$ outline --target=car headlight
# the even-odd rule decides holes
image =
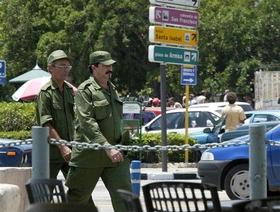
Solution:
[[[205,151],[205,152],[202,153],[201,160],[214,160],[214,154],[210,152]]]

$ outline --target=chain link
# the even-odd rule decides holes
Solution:
[[[247,144],[249,145],[249,141],[239,141],[229,142],[231,141],[220,143],[195,144],[191,146],[191,145],[188,144],[180,145],[165,145],[167,146],[157,145],[153,146],[147,145],[140,146],[138,145],[123,145],[119,144],[115,145],[106,144],[104,145],[97,143],[89,143],[73,141],[67,141],[62,139],[60,140],[53,139],[49,139],[49,143],[51,144],[60,145],[65,145],[70,147],[74,147],[80,149],[91,149],[95,150],[108,149],[116,149],[124,151],[135,152],[164,151],[170,151],[174,152],[178,151],[195,150],[204,150],[210,148],[214,148],[218,147],[222,148],[232,146],[237,146]],[[32,139],[28,139],[24,140],[17,140],[12,142],[6,143],[0,143],[0,148],[3,147],[12,147],[21,145],[26,144],[32,144]],[[280,147],[280,142],[278,141],[267,140],[266,143],[270,143],[270,145]]]
[[[142,151],[146,152],[151,151],[170,151],[174,152],[179,151],[193,150],[197,150],[201,149],[204,150],[208,148],[220,147],[233,146],[245,144],[249,143],[247,142],[241,141],[235,142],[219,143],[197,144],[192,145],[192,146],[188,144],[180,145],[165,145],[167,146],[157,145],[154,146],[146,145],[141,146],[137,145],[123,145],[119,144],[115,145],[111,145],[109,144],[103,145],[96,143],[90,144],[82,142],[70,141],[50,139],[50,144],[56,144],[65,145],[78,148],[81,149],[92,149],[96,150],[107,149],[116,149],[126,151],[137,152]]]

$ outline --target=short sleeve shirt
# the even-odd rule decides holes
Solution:
[[[222,111],[222,114],[226,116],[226,131],[230,131],[236,129],[246,118],[246,117],[242,108],[239,106],[235,104],[230,104],[226,106],[225,106]]]
[[[74,138],[74,95],[73,91],[71,87],[64,83],[64,88],[62,93],[59,89],[55,81],[51,80],[41,89],[37,101],[37,105],[36,112],[38,125],[42,126],[49,122],[56,130],[61,138],[71,142]],[[50,160],[59,162],[64,160],[61,155],[58,148],[54,145],[51,145],[50,150]]]

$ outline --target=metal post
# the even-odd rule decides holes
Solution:
[[[50,128],[46,127],[33,126],[32,129],[32,179],[44,179],[49,178],[49,145],[48,141],[49,129]]]
[[[188,105],[189,99],[189,85],[186,85],[185,88],[185,110],[186,108],[185,117],[185,144],[188,144],[188,135],[189,119],[188,111],[189,103]],[[188,150],[185,150],[185,162],[187,163],[189,159],[189,157]]]
[[[141,184],[140,186],[141,180],[141,161],[139,160],[132,160],[131,164],[131,168],[130,172],[131,177],[132,191],[133,193],[139,196],[140,194],[140,190]]]
[[[160,64],[160,77],[161,81],[160,85],[161,97],[161,134],[162,146],[166,146],[167,144],[167,135],[166,112],[166,66],[162,64]],[[167,151],[162,151],[162,170],[163,172],[167,172]]]
[[[250,128],[250,134],[249,157],[249,165],[250,187],[250,198],[253,199],[257,199],[266,198],[267,196],[267,156],[265,140],[265,126],[262,124],[251,124],[249,130]]]

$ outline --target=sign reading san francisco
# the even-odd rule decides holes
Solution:
[[[151,6],[149,9],[149,21],[152,23],[163,24],[167,24],[176,26],[180,26],[193,28],[197,28],[198,26],[198,21],[199,17],[198,12],[194,11],[185,10],[181,10],[172,8],[168,8]]]
[[[172,44],[176,45],[185,46],[196,47],[198,43],[198,35],[197,31],[188,29],[168,27],[154,26],[150,26],[149,29],[149,40],[150,42],[159,43]]]

